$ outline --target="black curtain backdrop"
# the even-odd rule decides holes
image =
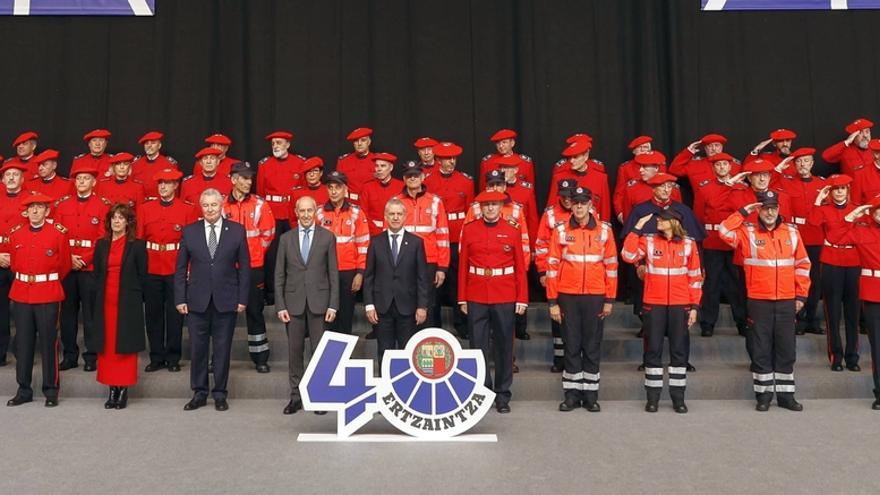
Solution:
[[[519,130],[518,151],[532,156],[537,166],[539,203],[546,193],[550,172],[569,134],[585,131],[595,137],[593,156],[605,162],[613,179],[617,164],[631,156],[625,146],[635,134],[653,134],[656,147],[670,156],[708,131],[721,132],[730,138],[727,150],[741,157],[774,128],[787,126],[800,134],[794,145],[824,147],[843,138],[843,126],[857,116],[878,117],[880,62],[876,32],[880,13],[869,11],[700,13],[699,1],[621,0],[459,0],[429,1],[387,0],[241,0],[158,0],[155,18],[0,17],[0,53],[5,63],[0,78],[0,154],[12,155],[11,140],[24,129],[41,133],[40,146],[61,149],[65,172],[73,155],[85,151],[82,133],[103,126],[112,130],[111,151],[142,152],[135,140],[145,131],[155,129],[166,132],[165,148],[188,172],[205,135],[223,131],[235,140],[229,155],[255,161],[269,153],[263,135],[279,127],[295,132],[294,150],[305,155],[321,155],[332,168],[338,155],[351,150],[344,137],[354,126],[374,127],[374,149],[414,158],[411,141],[422,134],[459,143],[466,149],[459,168],[472,173],[484,154],[494,150],[487,137],[499,127]],[[820,174],[834,170],[819,163]]]

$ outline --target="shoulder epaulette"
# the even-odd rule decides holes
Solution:
[[[703,187],[712,182],[711,181],[710,179],[705,179],[698,184],[701,187]]]
[[[84,154],[86,153],[81,153],[77,155],[73,158],[75,159],[78,159],[86,155]]]
[[[194,175],[190,175],[183,178],[182,181],[186,181],[190,180],[194,178]]]
[[[567,159],[563,158],[559,160],[558,160],[554,166],[556,167],[560,167],[566,163]]]
[[[528,189],[532,189],[533,187],[532,183],[525,181],[520,181],[519,185],[523,187]]]
[[[555,206],[547,206],[544,211],[545,211],[545,212],[554,210]]]
[[[261,159],[256,163],[259,165],[261,165],[265,162],[271,157],[267,156]]]
[[[487,154],[489,155],[485,155],[481,160],[481,161],[485,161],[489,160],[493,155],[491,154]]]
[[[171,163],[176,165],[178,163],[173,157],[169,156],[166,155],[166,159]]]
[[[529,156],[524,154],[519,154],[520,158],[525,161],[531,162],[532,160]]]
[[[135,178],[133,178],[131,179],[133,183],[139,184],[143,185],[145,183],[139,179]]]
[[[56,200],[54,204],[56,206],[62,202],[70,198],[72,196],[68,195],[65,195]]]
[[[132,162],[137,161],[144,157],[144,155],[135,155],[132,161]]]
[[[5,159],[3,162],[4,164],[9,162],[13,160],[13,157],[12,157]]]
[[[591,158],[591,160],[600,165],[604,166],[604,162],[600,160],[593,158]]]
[[[639,179],[630,179],[627,183],[626,185],[628,186],[632,186],[642,181]]]
[[[517,229],[521,228],[520,227],[519,223],[515,220],[511,218],[506,219],[506,220],[508,224]]]
[[[68,229],[59,223],[54,223],[54,228],[63,234],[66,234],[68,230]]]
[[[304,161],[308,158],[300,154],[296,154],[295,156],[303,160]]]
[[[187,200],[182,200],[183,203],[190,206],[194,206],[195,205],[191,202]]]
[[[338,159],[340,160],[344,159],[352,153],[344,153],[346,154],[340,155]]]
[[[109,206],[112,206],[113,203],[111,201],[104,197],[100,197],[100,200],[105,204]]]
[[[739,159],[735,158],[734,157],[733,162],[737,164],[741,164],[741,161]]]
[[[864,164],[860,164],[853,168],[853,171],[859,171],[865,168]]]
[[[11,234],[21,229],[22,225],[23,224],[17,224],[9,230],[10,235]]]

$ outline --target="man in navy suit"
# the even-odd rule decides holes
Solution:
[[[406,207],[399,199],[393,198],[386,203],[384,211],[385,221],[388,229],[373,237],[368,248],[364,285],[364,301],[367,319],[376,327],[379,363],[381,362],[386,349],[403,349],[409,339],[426,319],[430,287],[428,276],[428,267],[422,238],[404,230],[403,225],[406,215]]]
[[[217,411],[228,410],[227,387],[231,347],[237,314],[245,310],[248,297],[250,278],[250,261],[245,231],[242,225],[222,218],[223,197],[218,190],[210,188],[201,193],[200,202],[203,220],[188,225],[184,228],[177,259],[174,280],[175,304],[178,311],[186,317],[191,343],[191,387],[194,393],[193,398],[183,408],[189,412],[206,405],[209,384],[208,377],[208,352],[213,342],[214,387],[211,391]]]

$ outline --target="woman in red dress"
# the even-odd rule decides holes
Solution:
[[[99,349],[97,381],[110,387],[109,397],[104,405],[106,409],[122,409],[126,407],[128,398],[128,388],[137,383],[138,358],[137,353],[145,349],[145,333],[142,286],[147,273],[145,241],[135,239],[136,228],[134,210],[126,204],[115,204],[108,212],[106,220],[107,236],[96,243],[94,262],[97,286],[95,313],[94,349]]]

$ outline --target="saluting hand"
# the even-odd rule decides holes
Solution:
[[[692,154],[696,154],[699,150],[699,146],[702,144],[702,140],[698,140],[691,143],[687,146],[687,148]]]
[[[728,182],[731,184],[734,184],[738,182],[742,182],[746,176],[747,177],[748,176],[752,173],[744,171],[737,174],[730,178]]]
[[[850,146],[852,143],[860,133],[861,131],[859,130],[855,131],[848,136],[845,140],[844,142],[846,146]]]
[[[779,173],[788,168],[791,164],[791,162],[795,159],[791,156],[789,156],[785,158],[775,167],[775,171]]]
[[[773,141],[771,137],[762,141],[755,146],[752,151],[753,154],[757,154],[767,146]]]
[[[752,213],[758,210],[762,205],[762,203],[758,202],[754,203],[752,203],[745,206],[742,208],[745,210],[749,213]]]
[[[820,189],[819,193],[818,193],[815,201],[813,206],[820,206],[830,193],[831,188],[830,184]]]
[[[857,207],[844,217],[844,221],[845,220],[849,222],[853,222],[856,219],[866,214],[871,207],[870,205],[862,205]]]
[[[646,224],[653,216],[653,214],[649,214],[640,218],[637,222],[635,226],[635,229],[641,230]]]

